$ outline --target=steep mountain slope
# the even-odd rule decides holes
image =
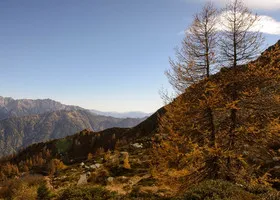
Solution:
[[[48,112],[56,111],[61,110],[81,110],[83,109],[77,106],[70,106],[62,104],[59,102],[49,99],[41,99],[43,100],[37,99],[39,100],[24,99],[14,100],[16,99],[1,97],[0,95],[0,120],[12,117],[18,117],[31,115],[42,114]]]
[[[85,110],[75,110],[71,111],[59,110],[61,111],[50,112],[40,115],[35,115],[20,117],[10,118],[0,121],[0,156],[6,155],[14,153],[18,150],[34,143],[47,141],[53,139],[62,138],[75,133],[84,129],[88,129],[98,131],[113,127],[133,127],[145,119],[136,119],[128,118],[124,119],[102,116],[94,115],[89,112]]]

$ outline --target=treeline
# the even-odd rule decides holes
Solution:
[[[25,160],[22,160],[18,163],[12,163],[9,161],[1,161],[0,174],[0,181],[4,181],[10,178],[13,178],[17,176],[21,176],[23,173],[27,173],[31,172],[36,174],[52,175],[56,173],[60,170],[65,168],[66,167],[62,161],[56,158],[53,158],[50,151],[51,150],[45,149],[41,152],[39,152],[33,155]],[[13,159],[11,156],[11,160]]]
[[[20,176],[24,173],[29,173],[47,175],[52,175],[58,172],[67,165],[87,160],[89,156],[95,157],[111,149],[112,150],[116,147],[127,144],[126,138],[121,138],[123,132],[129,129],[116,128],[108,129],[101,132],[93,132],[89,130],[84,130],[75,135],[64,138],[51,141],[44,143],[33,144],[27,148],[20,151],[16,154],[0,158],[0,181],[8,178],[12,178],[16,176]]]

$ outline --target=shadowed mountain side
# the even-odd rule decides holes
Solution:
[[[53,157],[59,158],[66,163],[75,162],[80,161],[86,159],[88,153],[94,153],[100,148],[105,151],[109,149],[113,149],[118,141],[125,141],[125,143],[129,143],[135,141],[133,140],[140,139],[146,137],[151,137],[157,131],[159,123],[159,118],[165,113],[165,109],[161,108],[155,113],[150,117],[138,125],[132,128],[112,128],[104,130],[99,132],[95,132],[88,130],[84,130],[76,134],[62,139],[58,139],[47,142],[43,142],[32,145],[21,151],[14,157],[13,161],[17,163],[21,161],[36,155],[39,152],[50,150]]]
[[[62,110],[60,111],[51,112],[40,115],[35,115],[22,117],[12,118],[7,119],[0,121],[0,156],[7,155],[14,153],[18,150],[26,147],[32,144],[40,142],[44,142],[52,139],[63,138],[67,136],[72,135],[84,129],[88,129],[96,131],[100,131],[108,128],[117,127],[133,127],[145,119],[134,119],[130,118],[122,119],[97,115],[93,115],[89,112],[85,110],[81,110],[69,111]]]

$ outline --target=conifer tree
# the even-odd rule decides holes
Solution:
[[[270,171],[263,163],[278,153],[271,152],[270,144],[280,144],[279,137],[280,123],[278,116],[280,103],[280,98],[277,94],[280,74],[279,60],[279,45],[263,54],[257,61],[247,63],[258,55],[263,39],[255,26],[259,18],[247,9],[240,0],[235,0],[229,4],[221,15],[221,21],[224,25],[224,29],[220,35],[220,58],[230,70],[222,70],[219,74],[202,79],[198,78],[192,86],[190,81],[184,93],[177,97],[171,104],[166,106],[167,113],[161,120],[160,134],[162,140],[158,141],[155,137],[154,145],[155,149],[153,165],[160,171],[171,169],[181,170],[180,175],[184,174],[187,179],[186,183],[197,182],[206,179],[227,179],[235,182],[244,181],[248,183],[272,181],[268,179]],[[175,77],[173,83],[177,83]]]
[[[170,83],[176,91],[180,93],[184,92],[187,87],[196,82],[204,78],[209,77],[213,68],[215,61],[216,38],[217,34],[216,26],[217,16],[218,12],[211,2],[206,3],[201,12],[195,15],[192,23],[189,27],[185,32],[185,37],[182,43],[181,49],[177,49],[176,53],[177,61],[170,60],[171,70],[166,71],[165,73],[168,78]]]
[[[233,68],[234,74],[233,76],[236,77],[237,70],[236,68],[240,65],[245,64],[249,61],[255,58],[259,55],[260,51],[260,46],[262,45],[263,39],[262,35],[256,28],[256,24],[260,18],[257,14],[253,14],[243,3],[241,0],[234,0],[229,3],[223,11],[221,15],[221,24],[223,28],[219,38],[220,60],[227,66]],[[237,113],[238,109],[239,95],[237,90],[238,86],[238,80],[234,80],[228,84],[228,91],[232,101],[229,105],[230,113],[230,119],[231,123],[229,129],[229,134],[230,138],[229,143],[229,149],[233,149],[235,144],[236,135],[235,132],[238,125]],[[228,167],[230,167],[230,156],[228,159]]]
[[[160,132],[162,136],[160,141],[155,139],[154,145],[155,149],[153,153],[154,157],[153,165],[160,173],[172,169],[176,170],[186,177],[185,183],[189,184],[207,179],[224,179],[236,182],[245,182],[249,184],[260,183],[268,184],[273,182],[272,177],[268,175],[273,173],[273,168],[267,167],[268,162],[271,167],[274,157],[277,161],[280,153],[278,151],[280,144],[280,94],[279,84],[280,70],[280,46],[276,45],[272,50],[264,52],[258,60],[238,68],[238,73],[233,70],[228,70],[220,73],[207,80],[204,80],[190,87],[171,104],[166,106],[167,113],[161,120],[161,125]],[[238,126],[235,131],[235,143],[233,147],[229,148],[229,142],[232,138],[228,133],[229,128],[228,121],[230,113],[228,111],[234,107],[229,91],[228,84],[233,82],[237,82],[238,102]],[[215,118],[216,135],[215,146],[211,146],[211,141],[207,137],[209,128],[208,119],[205,115],[204,109],[210,106],[213,111]],[[205,91],[208,91],[207,102],[205,99]],[[228,158],[230,158],[230,168],[228,165]],[[276,147],[275,151],[271,150]]]
[[[208,77],[209,79],[211,72],[214,71],[216,59],[215,51],[217,47],[217,29],[218,11],[211,2],[205,4],[200,13],[196,14],[191,25],[186,32],[184,40],[183,39],[181,50],[177,50],[177,62],[170,60],[171,70],[165,72],[171,84],[175,90],[180,93],[184,92],[188,86]],[[201,102],[204,102],[204,112],[208,119],[208,129],[209,135],[207,136],[211,142],[211,146],[214,147],[215,145],[215,132],[214,115],[210,105],[209,96],[211,96],[211,90],[205,91],[204,99],[201,99]]]

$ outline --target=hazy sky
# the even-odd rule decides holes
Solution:
[[[174,46],[179,45],[183,36],[182,32],[189,24],[194,13],[200,10],[204,0],[61,0],[10,0],[0,2],[0,96],[7,96],[15,98],[50,98],[68,104],[78,105],[83,107],[107,111],[129,111],[136,110],[148,112],[153,112],[162,106],[162,101],[158,93],[161,87],[170,87],[164,74],[164,70],[169,68],[168,58],[174,56]],[[247,0],[248,5],[264,17],[263,23],[267,46],[273,44],[280,38],[280,0]],[[223,4],[225,0],[213,0],[219,5]]]

